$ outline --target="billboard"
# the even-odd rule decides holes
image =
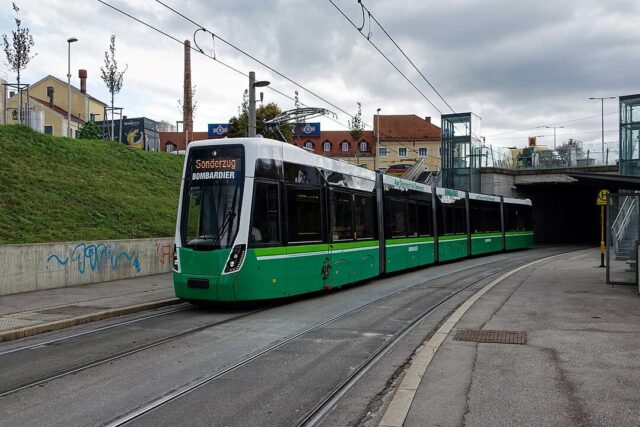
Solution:
[[[226,136],[228,132],[228,127],[229,127],[228,123],[223,123],[225,124],[208,124],[208,137],[211,138],[220,138]]]
[[[122,132],[120,142],[132,147],[149,151],[159,151],[159,143],[158,124],[156,121],[143,117],[141,118],[125,118],[122,122]],[[99,121],[95,122],[102,128],[104,138],[110,139],[111,129],[111,120]],[[114,120],[114,126],[115,140],[119,140],[120,124],[121,120]]]

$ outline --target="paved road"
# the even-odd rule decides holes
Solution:
[[[394,276],[322,295],[275,304],[204,310],[187,307],[183,310],[83,335],[42,346],[4,354],[7,349],[16,350],[15,342],[11,347],[0,344],[0,395],[0,417],[3,425],[100,425],[115,420],[188,385],[222,372],[273,347],[277,347],[134,420],[139,425],[293,425],[396,332],[424,310],[467,284],[473,286],[433,312],[385,358],[384,362],[359,382],[326,421],[327,425],[366,422],[381,406],[391,384],[416,347],[450,312],[488,279],[476,281],[508,266],[516,266],[559,250],[544,248],[511,254],[502,254],[438,266]],[[57,378],[13,392],[14,388],[56,374]],[[19,342],[23,345],[47,341],[47,335]],[[92,362],[94,366],[65,374]],[[71,329],[64,333],[75,334],[77,330]]]

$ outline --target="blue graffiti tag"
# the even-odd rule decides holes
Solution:
[[[140,262],[135,252],[119,251],[117,247],[104,243],[93,244],[79,243],[71,251],[70,256],[62,258],[55,254],[51,254],[47,259],[47,263],[53,259],[57,261],[60,265],[67,266],[67,264],[75,264],[79,273],[84,274],[87,269],[103,271],[107,269],[116,270],[120,266],[124,265],[121,261],[122,258],[140,274],[141,268]]]

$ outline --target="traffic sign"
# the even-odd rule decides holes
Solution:
[[[607,205],[607,197],[609,193],[609,191],[605,189],[599,191],[597,202],[597,206],[602,206]]]

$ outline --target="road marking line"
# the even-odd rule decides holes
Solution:
[[[480,290],[474,294],[455,310],[453,314],[449,317],[433,335],[430,339],[422,343],[416,351],[413,359],[380,422],[378,427],[402,427],[416,394],[419,385],[429,365],[435,354],[448,335],[461,318],[478,299],[496,285],[512,275],[535,264],[567,254],[559,254],[535,261],[519,267],[508,272],[486,285]]]

